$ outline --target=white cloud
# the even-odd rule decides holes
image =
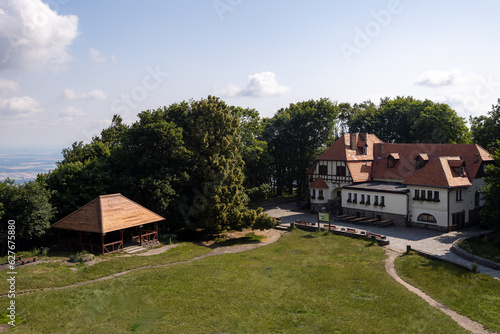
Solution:
[[[47,67],[53,70],[64,68],[65,64],[70,61],[71,57],[68,52],[68,48],[77,36],[78,18],[73,15],[59,15],[46,4],[40,0],[1,0],[2,11],[0,13],[0,70],[9,69],[38,69]]]
[[[475,116],[484,114],[491,109],[491,105],[496,103],[498,96],[500,96],[500,77],[498,73],[496,74],[481,75],[476,73],[463,73],[459,70],[455,70],[448,72],[441,72],[450,74],[451,80],[451,84],[445,85],[426,85],[433,89],[425,93],[425,97],[434,101],[448,104],[461,115],[466,116],[470,115]],[[443,79],[447,76],[442,76],[442,82],[447,81]],[[436,75],[435,83],[439,82]],[[441,71],[432,71],[436,73]]]
[[[89,53],[92,60],[97,63],[103,63],[107,60],[106,59],[105,57],[101,55],[99,51],[93,48],[90,48]]]
[[[249,76],[248,84],[244,88],[232,83],[225,88],[221,89],[215,89],[215,94],[223,96],[239,96],[262,97],[282,96],[291,93],[291,88],[286,86],[279,85],[277,81],[276,76],[273,72],[260,72]]]
[[[103,100],[107,99],[105,93],[101,90],[93,90],[86,93],[75,92],[74,89],[65,89],[63,94],[63,98],[69,100]]]
[[[440,87],[453,85],[455,82],[457,77],[461,75],[460,71],[456,69],[449,71],[435,70],[431,70],[426,72],[422,74],[416,79],[415,84],[424,86],[433,87]]]
[[[61,113],[59,113],[58,118],[53,121],[52,125],[58,126],[56,125],[66,124],[70,123],[74,121],[76,117],[83,116],[86,114],[83,111],[72,106],[63,109]]]
[[[93,48],[91,48],[89,49],[90,59],[93,61],[97,63],[103,63],[107,61],[108,59],[109,58],[112,62],[116,61],[116,56],[114,55],[112,55],[108,57],[104,56],[97,50]]]
[[[13,92],[17,90],[18,86],[17,82],[5,79],[1,79],[0,77],[0,95],[4,95],[6,93]]]
[[[23,97],[14,97],[6,99],[0,100],[0,115],[2,118],[13,119],[25,118],[33,116],[38,113],[44,112],[40,107],[38,102],[34,99],[30,97],[25,96]]]

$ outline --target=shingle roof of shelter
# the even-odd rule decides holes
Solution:
[[[165,218],[155,213],[120,194],[113,194],[109,195],[102,195],[88,203],[59,221],[50,226],[54,228],[86,232],[101,233],[105,233],[165,220]]]

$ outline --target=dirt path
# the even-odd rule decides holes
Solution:
[[[145,269],[166,267],[181,264],[188,263],[212,256],[237,253],[250,250],[276,242],[285,232],[273,229],[255,233],[266,236],[264,240],[260,242],[225,247],[209,246],[213,251],[197,257],[187,260],[173,263],[154,265],[145,266],[132,269],[106,276],[92,280],[59,287],[40,289],[16,293],[18,295],[22,295],[40,292],[60,290],[65,289],[82,286],[119,277],[127,274],[131,272]],[[172,246],[159,248],[155,253],[158,254],[160,249],[166,250],[175,247],[173,244]],[[0,295],[1,298],[7,295]],[[147,255],[153,255],[153,253]]]
[[[462,327],[474,333],[481,334],[489,334],[492,333],[484,329],[483,325],[457,313],[444,305],[438,302],[426,294],[422,291],[406,282],[399,276],[395,268],[394,263],[397,256],[401,254],[391,249],[387,248],[386,251],[387,257],[385,261],[385,268],[387,273],[392,277],[399,283],[409,290],[425,300],[428,304],[444,313],[449,316]]]

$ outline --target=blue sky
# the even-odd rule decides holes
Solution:
[[[0,149],[45,148],[61,150],[76,141],[87,142],[109,124],[113,114],[121,114],[128,123],[134,121],[138,112],[185,100],[205,98],[210,94],[219,96],[229,104],[258,109],[262,117],[270,117],[280,108],[299,101],[327,97],[334,101],[355,103],[370,99],[378,103],[380,97],[406,95],[447,103],[463,117],[485,114],[500,97],[500,69],[498,65],[500,42],[500,3],[496,1],[419,1],[413,0],[365,1],[203,0],[177,1],[11,0],[0,0]]]

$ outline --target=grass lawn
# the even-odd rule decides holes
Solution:
[[[467,239],[459,243],[459,247],[472,254],[500,263],[500,233],[492,233],[490,234],[482,235]]]
[[[434,298],[457,312],[483,324],[490,331],[500,332],[500,281],[483,274],[477,274],[452,264],[433,260],[417,255],[399,257],[396,261],[396,268],[400,276],[406,281],[422,290]]]
[[[15,333],[285,333],[467,333],[449,318],[397,283],[384,272],[384,250],[367,242],[320,232],[307,232],[296,230],[276,243],[247,252],[210,257],[198,261],[161,268],[154,268],[133,272],[118,278],[75,288],[24,295],[16,298],[17,315],[20,320],[19,325],[9,331]],[[5,310],[9,299],[0,297],[0,308]],[[18,273],[18,281],[22,282],[24,274]]]
[[[76,265],[77,271],[72,271],[69,266],[65,264],[68,257],[39,257],[37,261],[47,260],[52,262],[29,266],[18,266],[16,270],[18,278],[16,285],[17,292],[27,291],[36,289],[63,286],[95,279],[131,269],[151,265],[164,264],[183,261],[210,252],[210,249],[189,243],[184,243],[161,254],[150,256],[142,256],[120,257],[115,254],[101,256],[97,257],[103,261],[91,266],[81,265]],[[0,282],[0,293],[3,294],[8,290],[8,282],[2,279]]]

